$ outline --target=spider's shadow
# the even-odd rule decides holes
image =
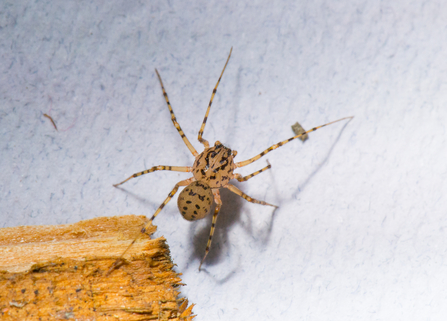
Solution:
[[[217,264],[220,262],[225,260],[225,256],[229,256],[230,246],[227,245],[230,241],[228,238],[228,233],[233,225],[237,223],[240,219],[242,204],[243,199],[235,195],[231,195],[232,193],[224,188],[220,188],[220,192],[222,205],[218,216],[210,250],[202,266],[202,269],[208,266]],[[189,231],[190,236],[189,239],[192,240],[194,250],[191,256],[191,261],[201,261],[204,255],[207,242],[209,237],[215,204],[206,218],[206,223],[198,228],[192,224]],[[195,266],[196,262],[192,265]]]
[[[255,211],[256,207],[264,205],[249,203],[241,197],[224,188],[220,189],[222,204],[218,217],[210,251],[202,266],[202,270],[206,271],[206,267],[218,264],[222,264],[231,255],[231,243],[234,242],[229,236],[233,225],[238,224],[242,225],[244,229],[247,233],[237,239],[242,242],[250,238],[260,242],[262,246],[267,246],[273,226],[274,217],[271,213],[271,219],[264,230],[252,228],[252,222],[254,218],[252,213],[247,213],[247,222],[244,223],[241,215],[244,215],[241,210],[244,203],[247,203],[251,212]],[[191,261],[196,260],[201,261],[205,253],[206,246],[210,232],[212,220],[213,207],[204,224],[199,229],[195,226],[191,225],[189,234],[192,241],[194,250],[191,256]],[[229,271],[228,275],[220,280],[224,283],[238,268],[241,263],[239,259],[233,271]]]

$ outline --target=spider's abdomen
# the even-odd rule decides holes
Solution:
[[[235,168],[235,165],[233,161],[236,152],[224,146],[219,142],[217,141],[213,147],[205,149],[196,159],[193,166],[193,174],[196,180],[199,181],[205,182],[212,188],[218,188],[226,185],[233,176],[233,172]]]
[[[183,217],[187,220],[192,221],[204,218],[208,213],[211,207],[213,200],[213,194],[210,186],[202,182],[194,181],[186,187],[183,190],[179,195],[178,200],[178,206],[179,210]]]

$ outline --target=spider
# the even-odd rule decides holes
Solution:
[[[238,195],[250,202],[267,206],[278,207],[263,201],[257,200],[245,194],[235,186],[229,183],[231,179],[236,179],[242,183],[272,167],[269,165],[249,175],[245,176],[234,172],[235,169],[251,164],[270,152],[282,146],[291,141],[323,127],[353,117],[346,117],[314,128],[273,145],[257,155],[247,160],[235,163],[233,160],[238,152],[224,146],[220,141],[216,141],[213,147],[202,137],[216,91],[231,56],[232,48],[217,82],[213,90],[207,110],[198,134],[198,141],[204,145],[204,152],[198,153],[187,138],[176,119],[161,78],[159,72],[155,70],[174,125],[189,150],[195,158],[193,166],[156,166],[134,174],[123,181],[112,186],[116,187],[131,179],[146,174],[162,170],[182,172],[192,172],[193,177],[178,182],[142,229],[140,233],[145,233],[147,228],[176,193],[181,186],[186,186],[178,196],[178,208],[185,220],[194,221],[204,218],[210,211],[213,201],[216,203],[211,228],[204,255],[199,266],[199,272],[210,250],[217,219],[222,203],[219,192],[219,188],[225,188]],[[142,234],[139,234],[131,243],[111,267],[109,272],[115,268],[124,255]]]

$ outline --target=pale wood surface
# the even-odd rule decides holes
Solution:
[[[144,216],[131,216],[103,217],[68,225],[46,226],[24,226],[0,229],[0,315],[2,320],[55,320],[59,319],[100,320],[192,320],[191,307],[187,308],[187,299],[178,299],[178,287],[182,285],[180,275],[173,270],[168,247],[164,238],[151,239],[148,235],[144,235],[125,255],[126,262],[107,276],[109,268],[138,233],[146,220]],[[156,228],[152,225],[147,232],[152,235]]]

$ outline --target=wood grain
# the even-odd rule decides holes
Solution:
[[[188,307],[187,299],[179,298],[180,274],[174,271],[165,238],[150,239],[150,235],[157,229],[153,225],[127,253],[123,264],[107,276],[108,269],[138,233],[146,221],[144,216],[129,215],[118,217],[103,217],[68,225],[44,226],[24,226],[0,229],[0,315],[2,320],[131,320],[193,320],[192,305]]]

